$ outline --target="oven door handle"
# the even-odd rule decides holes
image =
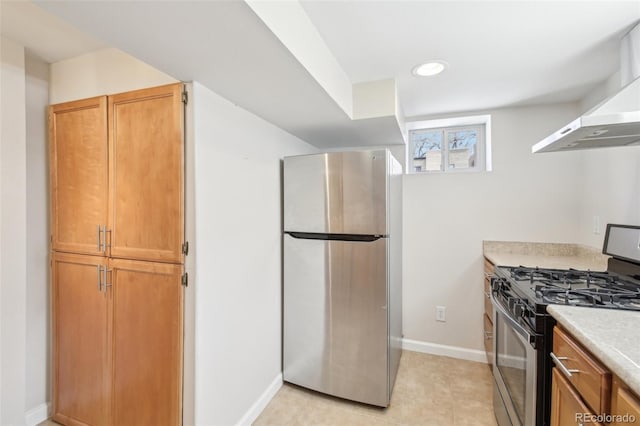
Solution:
[[[535,341],[534,337],[521,325],[515,320],[511,317],[509,313],[503,306],[494,296],[494,292],[492,290],[490,296],[491,302],[497,311],[502,314],[505,319],[513,328],[516,332],[526,339],[527,342],[534,345]]]

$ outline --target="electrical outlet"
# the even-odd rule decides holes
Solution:
[[[436,320],[442,322],[446,322],[446,318],[445,314],[446,310],[446,307],[442,306],[436,306]]]
[[[597,235],[600,234],[601,230],[600,229],[600,217],[596,215],[594,216],[593,217],[593,233]]]

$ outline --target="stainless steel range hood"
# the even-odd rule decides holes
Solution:
[[[590,113],[583,115],[533,146],[532,153],[586,149],[632,145],[640,145],[640,106],[633,103],[640,104],[640,79],[637,79],[620,92]],[[622,102],[624,97],[628,102]],[[625,109],[624,104],[629,105]]]
[[[533,146],[532,153],[588,149],[619,146],[640,145],[640,79],[639,75],[640,59],[640,25],[636,25],[624,38],[621,47],[621,60],[622,68],[620,72],[622,79],[629,81],[619,92],[591,110]]]

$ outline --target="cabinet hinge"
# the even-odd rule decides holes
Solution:
[[[186,287],[188,286],[188,275],[186,272],[182,275],[181,279],[182,285]]]
[[[182,102],[185,104],[189,103],[188,102],[188,93],[187,91],[183,91],[182,94]]]
[[[189,249],[189,245],[188,241],[187,241],[182,244],[182,252],[185,256],[188,255]]]

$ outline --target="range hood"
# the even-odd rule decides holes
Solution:
[[[578,118],[536,144],[532,148],[532,153],[574,150],[632,145],[640,145],[640,79],[636,79],[621,91],[594,110]]]
[[[536,144],[532,148],[532,153],[589,149],[619,146],[640,145],[640,78],[638,70],[640,66],[640,25],[638,25],[623,38],[621,49],[621,60],[622,68],[620,72],[622,80],[631,81],[617,93],[583,115]]]

